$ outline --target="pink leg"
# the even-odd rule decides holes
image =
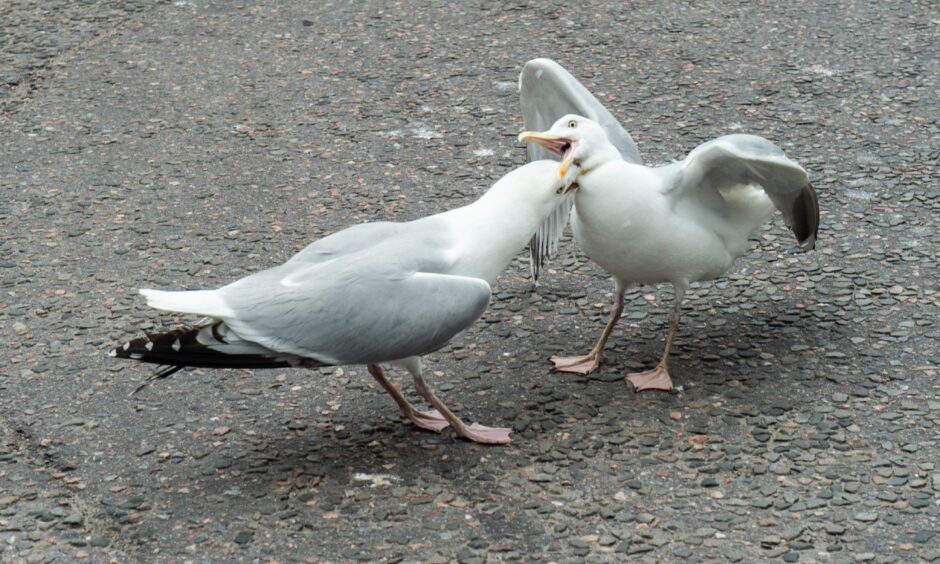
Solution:
[[[380,366],[371,363],[367,368],[369,372],[392,397],[400,407],[403,416],[407,418],[418,427],[424,429],[436,432],[440,432],[451,424],[437,410],[425,411],[420,411],[415,408],[385,376],[384,372]]]
[[[603,359],[603,350],[616,324],[619,320],[624,308],[624,289],[618,288],[615,304],[611,311],[609,320],[599,340],[588,354],[580,357],[565,357],[555,356],[549,357],[556,371],[588,375],[598,369]]]
[[[673,385],[668,370],[668,359],[677,329],[679,320],[679,313],[678,308],[670,315],[670,327],[664,352],[660,362],[654,369],[648,371],[628,374],[626,378],[634,387],[637,392],[649,390],[672,391]]]
[[[457,435],[477,443],[488,444],[509,444],[511,441],[510,437],[511,429],[489,427],[474,423],[468,426],[457,416],[446,407],[434,394],[421,375],[416,372],[412,372],[417,390],[431,405],[447,419]]]

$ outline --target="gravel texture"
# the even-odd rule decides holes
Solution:
[[[427,561],[680,561],[889,562],[940,561],[940,329],[938,277],[940,26],[935,2],[791,2],[614,3],[557,1],[428,3],[7,1],[0,6],[0,332],[0,561]],[[311,371],[189,371],[127,398],[151,368],[107,359],[109,346],[179,319],[146,310],[137,287],[196,288],[223,284],[258,268],[276,264],[315,238],[362,220],[411,219],[468,202],[525,157],[513,138],[522,127],[514,81],[524,61],[551,56],[573,71],[624,122],[648,162],[669,162],[708,138],[731,132],[761,133],[809,170],[824,212],[817,251],[801,255],[779,220],[763,229],[732,275],[690,291],[671,366],[678,393],[634,394],[621,376],[657,361],[665,334],[670,297],[666,288],[633,291],[601,372],[586,378],[549,373],[548,355],[587,351],[603,326],[613,286],[570,242],[534,294],[523,254],[502,276],[486,318],[430,359],[434,386],[464,418],[515,428],[511,447],[489,448],[409,428],[361,366]]]

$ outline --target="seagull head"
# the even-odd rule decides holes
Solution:
[[[559,174],[559,167],[557,161],[547,160],[538,160],[526,164],[508,173],[492,188],[506,184],[507,189],[502,191],[531,202],[543,203],[553,209],[557,206],[560,200],[564,199],[572,192],[578,188],[577,179],[577,166],[570,167],[566,174]]]
[[[580,173],[584,173],[611,160],[623,160],[619,152],[609,140],[605,131],[599,124],[585,117],[569,114],[557,120],[548,131],[543,132],[525,131],[519,135],[519,140],[537,144],[562,158],[562,163],[558,173],[562,177],[567,177],[572,164],[576,166]]]

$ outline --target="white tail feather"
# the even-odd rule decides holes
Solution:
[[[202,315],[214,318],[229,318],[234,317],[234,313],[225,303],[216,290],[184,291],[162,291],[150,289],[140,289],[139,293],[146,298],[148,306],[165,311]]]

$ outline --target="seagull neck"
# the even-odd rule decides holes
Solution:
[[[523,187],[507,186],[496,186],[468,207],[472,209],[468,215],[468,221],[477,223],[476,227],[506,241],[509,246],[524,246],[546,215],[553,209],[556,202],[543,201],[533,198]]]
[[[624,160],[621,155],[614,145],[607,143],[589,151],[587,158],[576,159],[576,162],[580,162],[581,175],[587,174],[611,162],[619,162]]]
[[[541,206],[530,197],[525,197],[524,190],[502,190],[496,187],[468,206],[454,210],[455,227],[467,243],[461,250],[458,269],[465,274],[480,277],[492,285],[497,277],[527,243],[544,217],[549,213],[550,209],[540,210]]]

